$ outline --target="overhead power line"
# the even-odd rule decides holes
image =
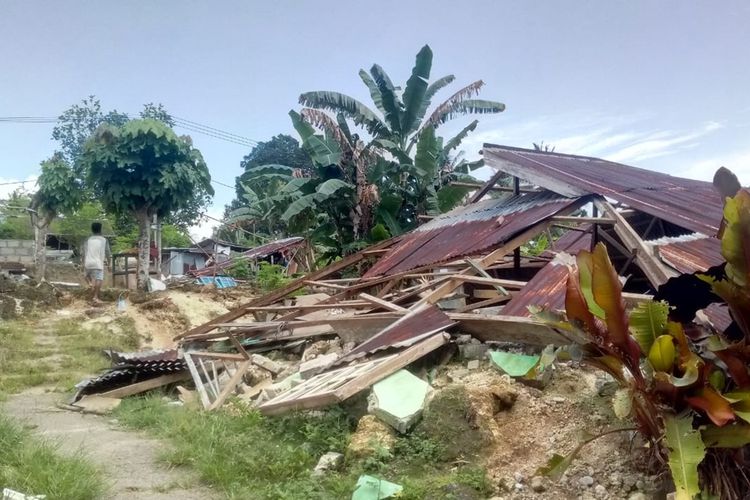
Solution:
[[[178,117],[172,116],[176,127],[215,138],[224,141],[252,148],[258,144],[258,141],[214,127],[206,125],[193,121]],[[11,116],[0,116],[0,123],[29,124],[49,124],[58,122],[58,117]]]

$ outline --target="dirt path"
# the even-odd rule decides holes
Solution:
[[[78,413],[60,409],[55,405],[62,399],[60,394],[36,391],[27,392],[11,397],[3,406],[6,413],[22,422],[34,427],[35,433],[59,443],[61,452],[72,454],[81,452],[102,469],[109,484],[109,500],[143,499],[164,500],[193,500],[219,498],[218,494],[200,485],[190,471],[168,468],[157,459],[164,448],[164,443],[137,433],[120,430],[111,422],[111,418]]]

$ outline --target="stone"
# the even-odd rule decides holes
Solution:
[[[467,365],[467,369],[472,370],[480,369],[479,368],[480,364],[479,360],[475,360],[477,359],[468,361]]]
[[[325,475],[328,472],[338,470],[343,465],[344,455],[337,452],[328,452],[322,456],[313,471],[311,476],[318,477]]]
[[[594,487],[594,494],[595,494],[597,498],[601,499],[605,498],[607,494],[607,490],[605,486],[599,484]]]
[[[300,374],[297,373],[282,380],[281,381],[263,389],[261,392],[257,402],[259,404],[272,399],[284,392],[299,384],[301,380]]]
[[[447,377],[449,381],[454,383],[459,382],[469,375],[469,370],[464,368],[460,368],[452,371],[447,374]]]
[[[489,350],[489,346],[485,344],[474,344],[471,343],[463,345],[459,345],[459,355],[461,360],[480,360],[485,358]]]
[[[431,386],[426,382],[415,376],[406,370],[400,370],[373,385],[372,391],[368,400],[368,412],[375,415],[401,433],[406,433],[420,418],[427,400],[428,395],[432,392]]]
[[[299,368],[299,373],[303,380],[311,378],[329,366],[338,359],[339,355],[335,353],[322,355],[308,361],[302,363]]]
[[[534,476],[531,480],[530,485],[531,489],[535,492],[540,493],[544,491],[545,491],[545,487],[544,482],[542,477],[538,476]]]
[[[519,483],[523,483],[525,478],[524,477],[520,472],[515,472],[513,475],[515,482]]]
[[[610,486],[617,488],[621,487],[622,481],[622,477],[620,473],[615,472],[609,475],[609,482]]]
[[[254,386],[265,380],[270,380],[272,376],[271,372],[261,367],[254,364],[251,364],[248,368],[243,376],[243,380],[250,386]],[[286,378],[282,376],[281,379]]]
[[[333,340],[323,340],[314,342],[307,347],[303,353],[301,358],[302,362],[310,361],[322,355],[334,353],[340,353],[342,350],[340,338]]]
[[[555,397],[551,397],[550,400],[551,401],[554,403],[559,404],[563,403],[567,400],[566,399],[562,397],[557,396]]]
[[[632,494],[628,497],[628,500],[647,500],[647,498],[645,494],[641,492],[637,492]]]
[[[356,459],[361,459],[370,457],[381,451],[388,451],[392,450],[396,442],[395,433],[393,429],[373,415],[364,415],[359,421],[356,429],[350,439],[347,449],[347,456]]]
[[[594,482],[594,480],[592,476],[586,475],[587,476],[582,476],[578,481],[580,485],[587,488],[593,486]]]
[[[252,363],[274,374],[275,375],[281,373],[285,368],[283,364],[279,363],[259,354],[252,354],[250,358]]]
[[[455,337],[454,341],[457,345],[462,346],[460,345],[470,344],[472,339],[472,336],[468,334],[460,334]]]

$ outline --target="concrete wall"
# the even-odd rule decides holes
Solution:
[[[0,262],[19,262],[25,264],[33,264],[34,260],[34,240],[16,240],[0,239]]]

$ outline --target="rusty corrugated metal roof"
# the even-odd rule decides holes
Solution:
[[[357,359],[370,353],[389,348],[407,347],[431,335],[438,334],[456,323],[434,305],[426,304],[420,309],[412,311],[371,338],[361,344],[334,363],[339,364]]]
[[[577,201],[549,192],[513,195],[508,198],[487,200],[455,209],[436,218],[406,235],[364,275],[365,278],[383,275],[390,275],[427,265],[435,264],[464,256],[475,255],[502,244],[521,232],[558,213]]]
[[[725,260],[721,253],[721,242],[716,238],[699,235],[703,237],[694,237],[689,239],[679,238],[660,244],[656,242],[657,253],[663,262],[682,273],[706,272],[710,267],[722,264]]]
[[[526,180],[533,184],[566,196],[581,196],[587,194],[597,194],[611,198],[643,212],[691,230],[709,235],[716,235],[723,213],[723,202],[711,183],[681,178],[596,158],[547,152],[489,144],[484,144],[483,155],[486,165]]]
[[[506,316],[519,316],[523,317],[530,316],[528,306],[534,306],[552,310],[564,310],[565,292],[568,275],[568,270],[566,266],[550,262],[539,271],[502,309],[502,314]],[[575,255],[581,250],[590,250],[592,241],[591,234],[577,231],[569,231],[556,241],[551,250],[544,252],[548,255],[563,252]]]

